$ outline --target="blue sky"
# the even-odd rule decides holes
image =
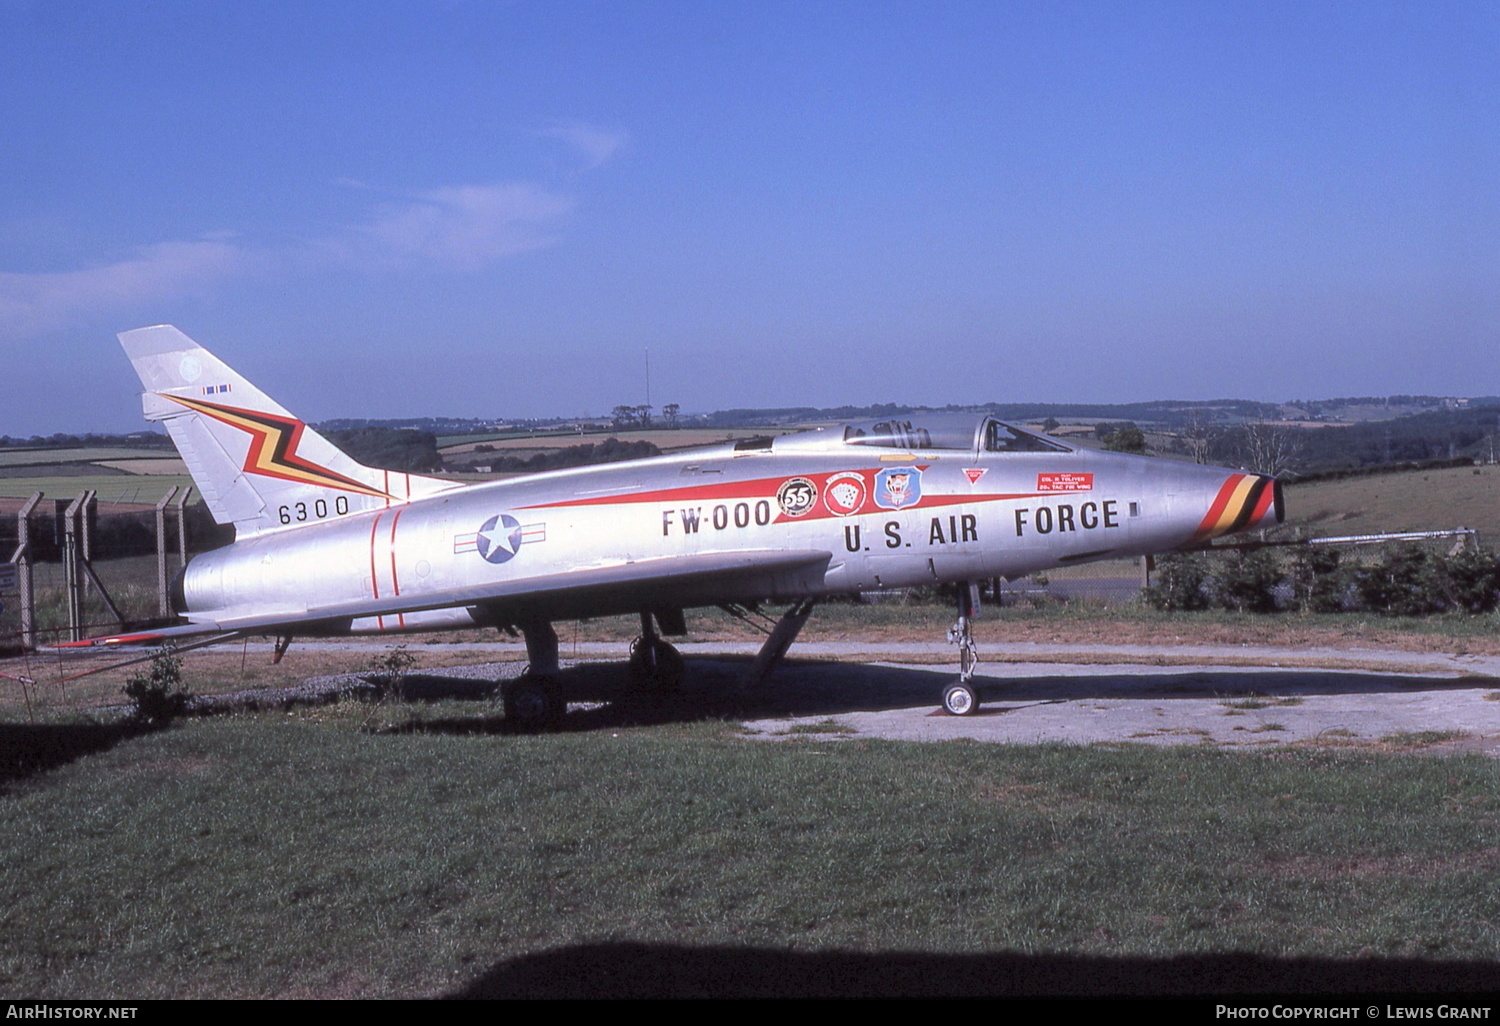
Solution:
[[[644,401],[643,361],[650,348],[652,402],[697,410],[745,406],[1302,397],[1402,393],[1500,394],[1500,6],[1492,3],[646,3],[109,3],[0,0],[0,434],[131,429],[140,423],[135,379],[112,336],[143,324],[174,322],[304,418],[593,414]]]

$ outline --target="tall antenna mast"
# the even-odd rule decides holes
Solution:
[[[646,406],[650,408],[650,377],[649,354],[649,347],[645,348],[645,392]]]

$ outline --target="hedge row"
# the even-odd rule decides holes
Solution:
[[[1266,549],[1216,554],[1196,553],[1157,557],[1154,583],[1144,591],[1147,603],[1162,610],[1198,610],[1214,608],[1255,612],[1286,610],[1320,612],[1363,611],[1396,616],[1416,616],[1447,612],[1488,613],[1500,606],[1500,562],[1492,551],[1469,547],[1448,556],[1414,544],[1387,549],[1376,562],[1350,565],[1339,550],[1317,547],[1299,549],[1287,560]]]

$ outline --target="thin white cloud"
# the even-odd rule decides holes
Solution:
[[[330,250],[355,263],[401,264],[418,263],[450,269],[473,270],[501,259],[551,245],[557,238],[546,226],[573,209],[573,200],[523,182],[448,187],[422,193],[404,202],[388,204],[377,210],[374,221],[328,242]]]
[[[628,132],[603,129],[580,122],[556,124],[542,131],[542,135],[563,141],[577,151],[585,159],[585,169],[591,169],[602,165],[624,146],[628,140]]]
[[[233,244],[216,238],[191,241],[171,241],[143,247],[131,258],[107,265],[65,272],[27,273],[0,272],[0,337],[10,337],[62,327],[81,314],[95,313],[102,308],[146,305],[192,294],[242,271],[248,262],[245,252]]]
[[[105,311],[141,309],[143,313],[170,300],[205,295],[226,282],[256,272],[271,276],[331,265],[371,270],[429,269],[471,271],[515,255],[548,246],[556,241],[555,222],[575,207],[572,199],[523,182],[443,187],[375,207],[369,220],[318,240],[282,248],[252,249],[220,237],[164,242],[142,247],[133,257],[113,263],[71,271],[35,273],[0,272],[0,339],[19,339],[38,332],[54,330]]]

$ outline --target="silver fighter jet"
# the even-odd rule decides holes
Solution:
[[[685,609],[709,606],[743,609],[761,602],[790,603],[751,668],[761,677],[782,657],[818,600],[831,595],[936,584],[959,584],[958,620],[949,637],[960,644],[961,675],[942,695],[947,712],[965,716],[979,707],[970,624],[978,579],[1009,578],[1094,560],[1176,551],[1230,532],[1281,522],[1281,491],[1274,479],[1242,471],[1084,449],[980,415],[920,414],[742,441],[674,455],[470,485],[361,466],[173,326],[155,326],[118,336],[144,385],[144,416],[165,424],[217,522],[235,525],[234,543],[194,557],[174,583],[173,606],[186,624],[93,642],[158,642],[193,635],[276,635],[281,649],[294,636],[415,631],[492,626],[523,633],[531,667],[504,690],[506,715],[537,729],[557,725],[567,707],[558,685],[557,620],[639,613],[643,635],[631,646],[630,673],[643,686],[673,689],[683,678],[683,660],[660,634],[682,635]]]

